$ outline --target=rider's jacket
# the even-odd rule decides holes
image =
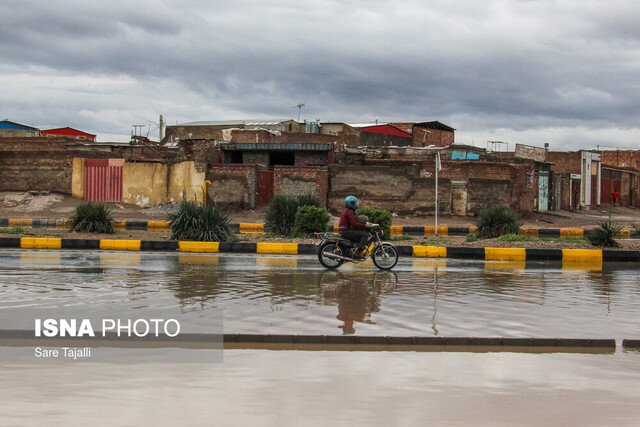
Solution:
[[[365,228],[366,225],[356,221],[355,216],[354,210],[349,208],[345,208],[342,213],[340,217],[339,226],[339,232],[346,231],[355,228]]]

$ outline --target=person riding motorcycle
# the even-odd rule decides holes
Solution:
[[[370,238],[370,234],[364,229],[371,224],[369,223],[362,223],[357,221],[355,217],[355,211],[358,207],[358,201],[356,197],[352,196],[348,196],[345,200],[345,208],[340,216],[339,227],[339,232],[342,237],[351,241],[356,244],[356,249],[354,253],[354,256],[361,259],[365,258],[363,251],[365,246]]]

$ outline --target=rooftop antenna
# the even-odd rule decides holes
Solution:
[[[301,102],[294,107],[292,108],[297,108],[299,109],[298,120],[297,119],[298,123],[300,120],[301,109],[306,106],[305,102]]]

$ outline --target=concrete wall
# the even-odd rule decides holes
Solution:
[[[84,198],[84,182],[85,158],[74,158],[73,161],[72,184],[72,196],[78,198]]]
[[[140,206],[148,206],[167,202],[168,174],[168,165],[157,163],[129,163],[125,162],[123,169],[123,202]]]
[[[195,200],[199,202],[203,201],[204,192],[205,172],[198,170],[195,162],[188,161],[169,166],[168,177],[167,193],[166,197],[167,201],[172,201],[176,202],[181,200],[184,193],[186,190],[186,196],[188,200]]]

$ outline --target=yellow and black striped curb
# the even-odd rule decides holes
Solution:
[[[70,229],[70,223],[68,219],[24,219],[0,218],[0,227],[22,227],[45,228],[55,228]],[[577,228],[521,228],[521,234],[531,237],[547,238],[566,237],[583,238],[591,229]],[[120,229],[131,230],[162,231],[170,230],[170,221],[116,221],[115,226]],[[436,227],[432,226],[390,226],[392,235],[401,235],[405,234],[430,236],[435,235]],[[231,229],[242,234],[263,233],[267,230],[264,223],[231,223]],[[437,228],[439,236],[462,236],[477,232],[477,227],[452,227],[442,226]],[[639,236],[638,231],[634,229],[622,229],[616,237],[623,238],[635,238]],[[332,226],[328,231],[338,232],[338,226]]]
[[[172,251],[187,252],[281,254],[293,255],[300,254],[316,254],[318,246],[314,244],[290,243],[203,242],[181,241],[147,241],[135,240],[42,238],[24,237],[20,238],[0,237],[0,247],[30,249],[79,249],[145,251]],[[493,261],[561,261],[565,263],[586,263],[597,265],[606,262],[640,262],[640,251],[580,249],[561,249],[461,247],[421,246],[396,246],[399,255],[417,257],[471,259]]]

